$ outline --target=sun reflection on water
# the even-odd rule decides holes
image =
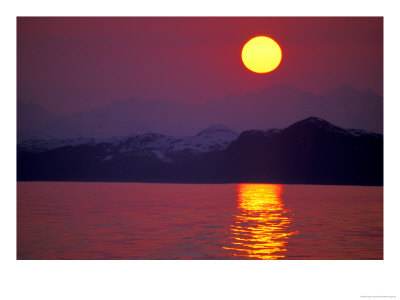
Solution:
[[[282,191],[282,185],[276,184],[239,184],[237,193],[238,199],[238,207],[239,211],[230,230],[230,245],[222,248],[233,252],[231,253],[235,256],[260,259],[276,259],[285,257],[286,244],[290,236],[296,233],[289,230],[289,226],[292,220],[290,211],[285,208],[281,197]]]

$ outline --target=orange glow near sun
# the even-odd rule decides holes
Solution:
[[[256,73],[267,73],[272,71],[276,69],[279,65],[281,61],[282,57],[282,52],[280,47],[277,42],[270,38],[265,36],[258,36],[249,40],[243,47],[241,56],[244,65],[250,70]]]

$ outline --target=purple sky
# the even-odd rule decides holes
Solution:
[[[361,89],[370,88],[381,96],[383,91],[383,18],[306,18],[268,18],[264,17],[238,18],[145,18],[24,18],[17,18],[17,89],[18,101],[38,103],[50,111],[65,113],[93,109],[112,102],[134,97],[145,99],[160,99],[165,98],[186,102],[202,102],[212,99],[219,100],[231,94],[242,94],[280,84],[294,84],[307,91],[318,94],[346,83]],[[246,41],[257,35],[266,35],[275,39],[281,46],[283,53],[282,63],[274,72],[263,74],[252,73],[243,66],[240,56],[242,47]]]

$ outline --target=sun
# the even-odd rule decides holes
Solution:
[[[271,38],[264,36],[258,36],[249,40],[243,47],[241,56],[244,65],[250,70],[256,73],[267,73],[272,71],[276,69],[279,65],[281,61],[282,57],[282,52],[280,47],[278,43]]]

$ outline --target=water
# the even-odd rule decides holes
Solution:
[[[17,182],[17,259],[24,259],[383,259],[383,187],[300,185],[256,184],[179,184],[121,183],[24,182]]]

